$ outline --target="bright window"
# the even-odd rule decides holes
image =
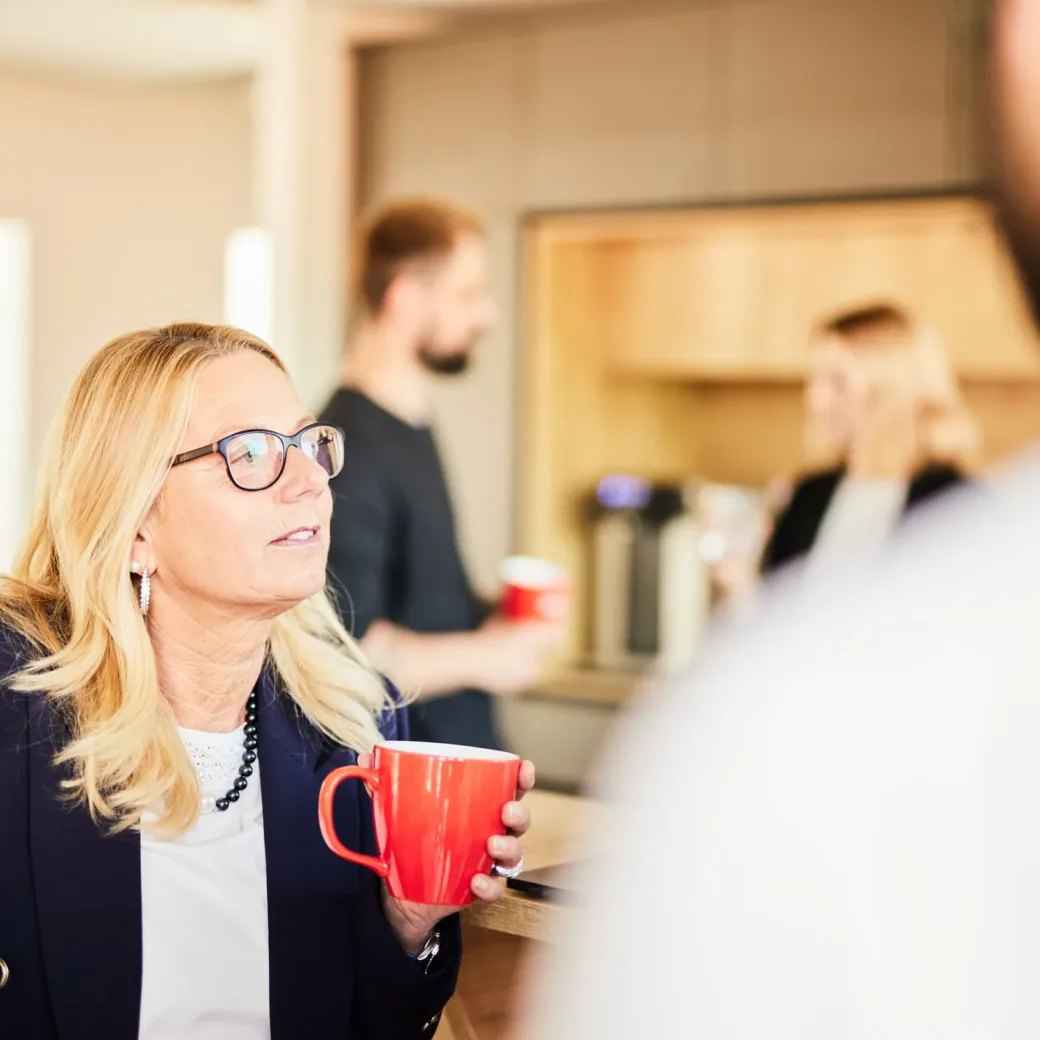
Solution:
[[[28,512],[27,460],[29,449],[29,378],[30,240],[28,226],[20,220],[0,220],[0,442],[4,447],[5,461],[2,491],[0,495],[0,571],[9,568],[22,533],[23,524]]]
[[[261,228],[245,227],[234,230],[228,239],[225,250],[224,285],[224,323],[246,330],[269,342],[271,338],[271,322],[272,252],[269,234]]]

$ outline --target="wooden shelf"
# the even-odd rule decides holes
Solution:
[[[637,695],[650,678],[647,672],[630,672],[587,669],[568,669],[547,680],[536,689],[525,695],[531,698],[579,702],[617,708],[624,705]]]
[[[807,376],[807,365],[770,366],[738,362],[711,362],[701,359],[692,362],[683,360],[665,361],[657,359],[636,362],[622,357],[612,361],[608,370],[611,375],[662,380],[683,380],[691,382],[722,383],[801,384]]]
[[[702,384],[789,387],[801,387],[808,375],[808,366],[777,366],[773,367],[739,363],[678,362],[668,363],[655,361],[633,364],[622,359],[609,364],[608,374],[618,377]],[[969,363],[958,366],[956,373],[962,384],[983,386],[1016,385],[1031,385],[1040,383],[1040,365],[1019,369],[995,369],[982,365]]]

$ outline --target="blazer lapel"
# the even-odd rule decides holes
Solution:
[[[62,1040],[138,1040],[142,964],[140,846],[136,831],[110,835],[92,821],[84,808],[62,801],[61,780],[70,775],[67,767],[54,767],[53,758],[69,737],[44,697],[33,697],[30,709],[31,756],[30,841],[43,956],[55,1022]],[[103,989],[95,982],[101,975],[105,981]]]
[[[259,759],[263,804],[267,876],[271,1028],[272,1040],[292,1040],[304,1036],[345,1035],[351,1003],[351,938],[344,930],[351,917],[349,901],[358,888],[358,868],[339,859],[324,844],[317,821],[318,792],[329,770],[356,761],[352,752],[331,748],[297,709],[289,697],[279,693],[270,667],[262,674],[259,702]],[[337,827],[343,841],[356,847],[359,839],[357,799],[345,795],[337,800]]]

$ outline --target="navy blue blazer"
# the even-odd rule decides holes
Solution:
[[[0,992],[0,1037],[25,1040],[138,1040],[142,963],[140,844],[137,832],[108,835],[82,810],[59,800],[59,783],[65,773],[52,760],[69,736],[45,696],[13,693],[5,682],[32,654],[11,630],[0,626],[0,957],[9,966],[9,982]],[[460,930],[457,916],[442,922],[442,946],[428,975],[401,948],[381,911],[380,882],[373,873],[341,860],[325,847],[317,823],[317,799],[322,780],[333,769],[356,761],[355,753],[325,739],[278,689],[274,673],[266,668],[259,682],[259,752],[265,835],[269,928],[271,1039],[336,1038],[343,1040],[415,1040],[433,1035],[442,1009],[453,992],[461,956]],[[336,828],[347,846],[375,853],[370,800],[360,782],[342,786],[336,802]],[[398,719],[392,712],[381,727],[388,739],[397,735]],[[205,918],[197,922],[204,938]]]

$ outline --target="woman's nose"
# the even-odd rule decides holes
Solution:
[[[279,482],[286,497],[296,497],[308,494],[321,493],[329,483],[329,475],[323,467],[299,448],[293,445],[289,447],[286,457],[284,472]]]

